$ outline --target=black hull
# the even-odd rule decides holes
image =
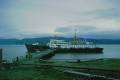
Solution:
[[[58,53],[103,53],[103,48],[99,48],[95,47],[97,48],[71,48],[67,49],[69,48],[61,49],[57,49],[53,52]]]
[[[94,48],[64,48],[64,49],[62,48],[58,48],[53,51],[56,53],[103,53],[103,48],[96,47]],[[48,49],[49,49],[49,47],[45,45],[36,45],[26,44],[27,51],[30,52],[42,51]]]
[[[27,44],[25,45],[26,47],[28,52],[32,52],[41,51],[48,49],[49,47],[45,45],[37,45]]]

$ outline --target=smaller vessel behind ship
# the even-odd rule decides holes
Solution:
[[[25,44],[26,47],[28,52],[37,52],[42,51],[50,48],[46,45],[44,45],[39,43],[35,43],[33,44]]]

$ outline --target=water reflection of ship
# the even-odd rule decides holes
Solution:
[[[41,50],[50,49],[55,49],[56,52],[70,52],[85,53],[102,53],[103,52],[103,48],[97,47],[96,44],[95,44],[92,42],[90,42],[84,39],[83,40],[79,39],[76,35],[76,32],[74,36],[74,37],[71,41],[67,41],[58,39],[51,39],[46,45],[42,45],[38,43],[32,44],[27,45],[26,43],[26,45],[28,52],[43,51]]]

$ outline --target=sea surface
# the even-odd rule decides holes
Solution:
[[[91,53],[86,53],[88,54],[84,53],[67,53],[55,54],[55,56],[53,56],[51,60],[57,60],[65,61],[69,61],[73,60],[71,61],[75,60],[75,62],[77,58],[78,59],[85,61],[86,60],[91,60],[105,58],[120,58],[120,45],[97,45],[100,47],[104,48],[103,53],[97,53],[99,54]]]
[[[20,57],[24,57],[26,54],[27,50],[25,46],[26,45],[0,45],[0,49],[1,47],[3,49],[2,53],[3,51],[3,60],[7,60],[8,62],[12,62],[12,60],[15,60],[17,56]]]
[[[78,54],[80,53],[69,53],[55,54],[56,55],[52,57],[51,60],[77,60],[75,59],[86,60],[96,59],[105,58],[120,58],[120,45],[98,45],[99,47],[103,47],[104,49],[103,53],[97,54],[96,54],[92,53],[94,54],[90,53],[91,54],[82,53]],[[10,61],[14,59],[18,56],[18,57],[22,57],[26,55],[27,50],[25,46],[26,45],[0,45],[0,48],[4,49],[3,50],[3,59],[6,60]]]

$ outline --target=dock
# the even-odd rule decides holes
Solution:
[[[2,62],[2,49],[0,49],[0,65]]]
[[[120,80],[115,78],[109,77],[98,75],[96,75],[88,73],[79,72],[71,70],[64,70],[63,72],[71,74],[76,75],[83,78],[94,80]]]
[[[48,49],[47,50],[33,53],[27,53],[26,57],[25,57],[22,59],[20,59],[20,63],[23,64],[36,64],[43,60],[44,58],[46,61],[46,57],[49,58],[47,57],[51,55],[52,52],[53,55],[54,50]],[[53,56],[51,56],[51,57],[52,57]]]

